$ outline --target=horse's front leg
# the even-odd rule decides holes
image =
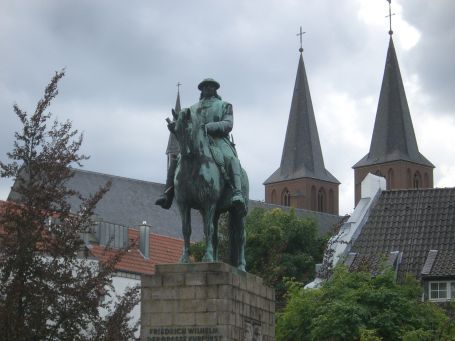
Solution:
[[[180,263],[188,263],[189,261],[190,244],[191,228],[191,221],[190,208],[185,205],[186,206],[182,207],[179,206],[182,224],[182,231],[184,239],[184,243],[182,253],[180,260]]]
[[[202,260],[204,262],[212,262],[214,261],[213,250],[213,235],[214,231],[213,222],[215,211],[215,206],[213,205],[204,210],[203,214],[205,238],[206,240],[206,251],[204,256]]]
[[[245,219],[243,215],[238,210],[232,209],[230,212],[229,220],[229,224],[230,256],[230,264],[236,267],[242,271],[246,271],[245,248],[246,237],[245,226]]]

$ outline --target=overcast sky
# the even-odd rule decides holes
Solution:
[[[306,33],[303,37],[304,59],[326,168],[340,180],[340,214],[351,213],[354,204],[353,165],[368,153],[384,68],[388,39],[388,4],[386,0],[300,0],[257,0],[130,1],[0,0],[0,159],[6,162],[6,152],[12,149],[13,135],[20,125],[12,110],[14,102],[31,113],[55,71],[66,67],[66,76],[60,83],[60,93],[49,110],[61,120],[71,119],[74,127],[84,133],[83,153],[92,156],[83,166],[88,170],[157,182],[165,182],[166,160],[165,151],[168,139],[165,121],[175,103],[178,82],[183,84],[180,89],[182,107],[190,106],[198,100],[197,84],[204,78],[213,77],[221,83],[219,94],[233,104],[235,122],[233,132],[242,164],[249,174],[252,199],[264,200],[263,181],[279,167],[299,56],[299,40],[296,34],[301,26]],[[436,166],[434,177],[436,187],[455,187],[455,5],[453,0],[398,0],[392,2],[394,41],[420,151]],[[0,200],[7,197],[11,182],[0,179]]]

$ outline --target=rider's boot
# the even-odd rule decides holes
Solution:
[[[233,189],[232,204],[238,208],[238,210],[246,214],[246,206],[244,197],[242,192],[241,181],[241,168],[240,163],[237,159],[233,159],[231,162],[233,181],[234,188]]]
[[[177,157],[170,155],[170,161],[168,169],[166,183],[164,192],[161,195],[155,202],[155,204],[160,206],[165,209],[169,209],[171,207],[174,196],[174,180],[175,172],[177,165]]]

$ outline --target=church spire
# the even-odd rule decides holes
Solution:
[[[166,152],[167,155],[171,154],[176,155],[180,152],[179,149],[178,143],[176,139],[174,134],[170,133],[167,147]],[[176,101],[174,109],[177,113],[181,111],[179,88],[182,84],[178,82],[177,85],[178,89]]]
[[[337,179],[325,169],[313,108],[311,98],[309,87],[302,54],[303,49],[301,45],[299,50],[300,54],[297,72],[285,140],[282,156],[280,168],[276,171],[266,180],[264,184],[307,177],[339,184]],[[303,33],[300,29],[300,39]]]
[[[406,96],[393,41],[391,34],[390,36],[385,68],[378,105],[372,139],[369,153],[352,167],[354,168],[400,160],[407,161],[426,166],[434,167],[430,161],[429,161],[419,152]]]

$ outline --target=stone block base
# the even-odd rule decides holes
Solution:
[[[193,264],[175,264],[157,265],[155,275],[142,277],[141,304],[141,340],[154,341],[198,341],[241,340],[274,340],[275,312],[274,290],[264,285],[261,278],[238,270],[224,263],[195,263]]]

